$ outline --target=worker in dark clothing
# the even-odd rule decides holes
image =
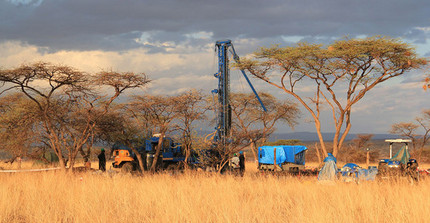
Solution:
[[[240,151],[239,160],[239,165],[240,175],[243,176],[245,171],[245,157],[243,151]]]
[[[106,160],[105,151],[102,147],[101,152],[98,156],[99,162],[99,170],[102,170],[103,172],[106,171]]]

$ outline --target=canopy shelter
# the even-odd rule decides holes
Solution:
[[[410,158],[410,154],[407,148],[407,146],[403,146],[390,160],[391,161],[398,161],[406,165],[408,162]]]

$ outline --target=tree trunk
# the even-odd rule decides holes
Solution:
[[[191,149],[191,143],[187,142],[185,144],[185,154],[184,167],[187,171],[189,168],[189,160]]]
[[[62,154],[55,154],[57,155],[59,159],[59,163],[61,170],[66,171],[66,168],[64,158],[63,159]]]
[[[326,149],[323,137],[321,132],[321,128],[320,128],[321,126],[319,122],[320,121],[315,120],[315,124],[317,132],[321,147],[324,157],[327,157],[328,155],[328,153]]]
[[[63,156],[61,152],[61,149],[57,149],[54,145],[53,148],[51,147],[52,150],[53,149],[55,153],[57,156],[59,160],[59,165],[62,171],[66,171],[65,161]]]
[[[142,156],[142,154],[141,154],[134,148],[129,144],[128,147],[132,149],[131,150],[135,153],[138,160],[139,167],[142,173],[143,171],[144,173],[144,162]]]
[[[153,162],[150,169],[153,174],[156,170],[156,166],[158,161],[159,154],[160,156],[160,152],[162,149],[164,136],[165,134],[166,133],[162,132],[161,131],[158,143],[156,150],[156,152],[154,156]]]
[[[318,143],[315,143],[315,147],[316,153],[318,159],[318,163],[321,163],[322,161],[320,152],[318,147]]]
[[[255,142],[251,139],[250,138],[251,144],[251,150],[253,154],[254,158],[254,161],[258,161],[257,150],[256,146],[256,142]]]

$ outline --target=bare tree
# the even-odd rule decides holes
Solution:
[[[414,118],[417,124],[410,122],[404,122],[393,124],[390,132],[394,134],[398,134],[407,138],[411,139],[412,143],[413,149],[419,151],[418,156],[418,161],[421,162],[421,156],[425,146],[428,142],[430,138],[430,110],[425,110],[420,117]],[[419,129],[422,129],[422,132],[418,133]]]
[[[30,65],[23,65],[14,69],[0,71],[0,80],[4,85],[5,89],[1,92],[12,90],[18,90],[25,94],[28,98],[34,102],[38,111],[41,115],[41,122],[47,136],[49,145],[59,158],[60,165],[64,170],[66,167],[66,160],[62,152],[66,150],[69,163],[69,167],[73,167],[75,159],[77,154],[88,141],[99,118],[106,114],[111,103],[125,90],[131,88],[141,87],[150,82],[144,74],[137,75],[132,73],[102,72],[94,76],[77,70],[71,67],[40,62]],[[102,85],[114,88],[114,94],[109,97],[96,95],[93,89],[96,85],[101,87]]]
[[[411,70],[421,68],[426,64],[426,59],[418,58],[413,48],[407,44],[395,39],[380,37],[373,37],[364,39],[354,39],[337,41],[325,48],[321,45],[301,43],[293,47],[282,47],[276,46],[269,48],[263,48],[254,54],[254,59],[244,60],[237,66],[248,71],[253,75],[292,96],[299,101],[312,116],[322,149],[326,155],[327,151],[321,131],[321,121],[320,117],[323,103],[331,109],[335,132],[332,151],[334,156],[336,156],[351,128],[351,119],[352,107],[377,85],[387,80],[401,75]],[[303,89],[309,90],[310,86],[314,87],[314,96],[310,98]]]
[[[258,134],[258,132],[253,130],[251,132],[246,133],[233,127],[231,130],[231,137],[224,143],[216,142],[206,139],[199,143],[199,147],[196,151],[198,152],[200,165],[205,168],[209,167],[216,171],[220,173],[228,169],[228,163],[232,155],[242,150],[246,147],[250,145],[251,142],[249,140],[250,134]]]
[[[353,145],[356,148],[354,149],[358,149],[370,146],[371,144],[370,142],[374,135],[372,134],[357,134],[356,138],[355,138],[351,140]]]
[[[195,138],[194,127],[194,123],[197,121],[206,119],[205,112],[207,111],[207,107],[205,103],[204,96],[201,92],[194,90],[190,91],[177,96],[177,105],[176,109],[177,117],[176,115],[177,123],[177,130],[179,130],[181,134],[182,142],[183,147],[185,151],[185,162],[187,163],[189,160],[193,146],[193,142]],[[188,165],[185,167],[188,168]]]
[[[167,133],[176,127],[176,125],[174,122],[178,115],[177,110],[178,100],[176,96],[161,96],[148,95],[144,96],[135,96],[129,107],[134,114],[136,119],[143,119],[147,123],[151,125],[152,132],[159,134],[159,140],[154,156],[153,162],[150,169],[151,172],[155,172],[157,166],[158,158],[162,149],[164,137],[165,137]]]
[[[356,138],[352,139],[348,145],[350,147],[347,149],[343,149],[339,152],[338,156],[339,160],[341,160],[347,162],[361,162],[366,161],[367,157],[366,153],[369,152],[369,159],[371,154],[372,158],[378,153],[374,150],[370,151],[365,150],[368,149],[366,148],[372,145],[371,140],[374,135],[372,134],[357,134]]]
[[[257,160],[257,144],[260,140],[262,145],[268,137],[275,131],[277,123],[282,122],[288,124],[291,128],[296,124],[300,112],[296,104],[288,100],[280,101],[273,96],[267,93],[260,93],[260,96],[267,108],[267,112],[262,112],[261,106],[255,98],[255,95],[251,94],[235,93],[231,95],[231,106],[233,115],[235,118],[233,121],[233,127],[247,135],[251,145],[251,150],[256,160]]]

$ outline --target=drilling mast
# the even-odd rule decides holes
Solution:
[[[239,56],[237,55],[231,40],[218,40],[215,45],[218,56],[218,72],[214,75],[218,80],[218,88],[211,91],[218,94],[218,109],[219,107],[216,130],[216,134],[214,138],[215,143],[225,148],[228,142],[230,137],[231,125],[231,117],[230,94],[230,77],[229,56],[228,52],[230,51],[232,56],[236,63],[240,62]],[[264,111],[267,111],[260,98],[254,88],[252,84],[243,69],[241,72],[247,81],[252,90],[259,101]]]

